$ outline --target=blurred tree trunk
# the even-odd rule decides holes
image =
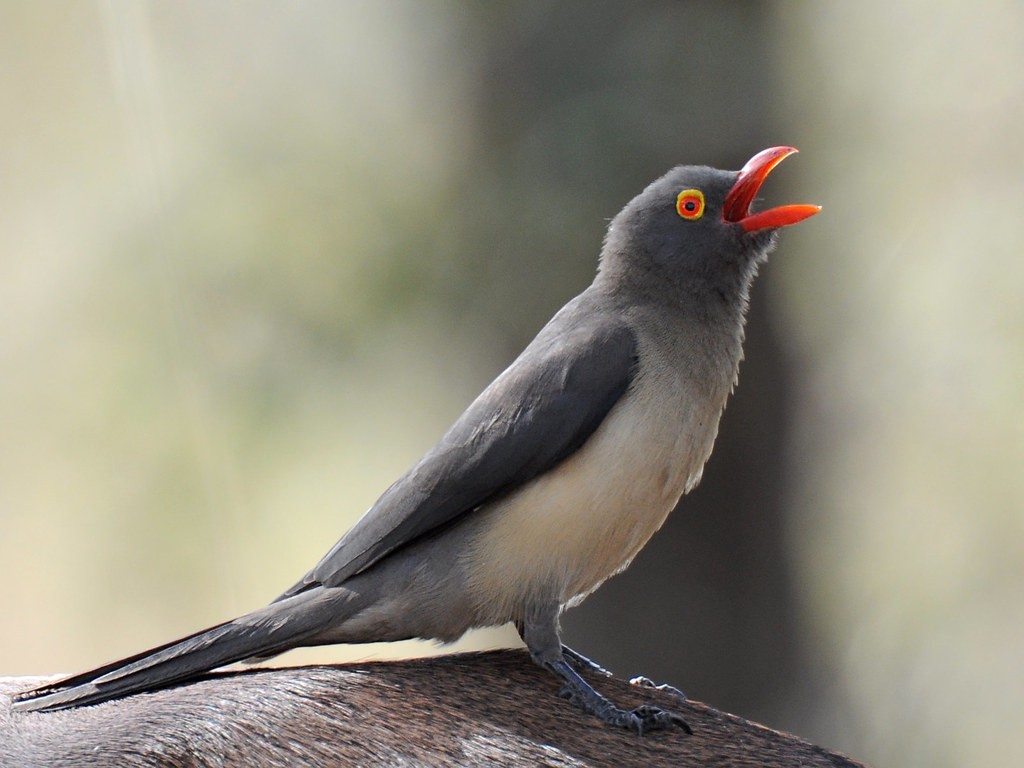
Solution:
[[[605,222],[649,181],[677,164],[691,162],[738,168],[751,154],[776,140],[768,126],[772,87],[770,26],[764,4],[652,3],[641,8],[605,1],[587,4],[519,3],[514,13],[502,6],[467,6],[474,39],[488,41],[477,64],[477,126],[465,133],[479,137],[479,145],[467,150],[466,176],[453,193],[453,239],[437,245],[462,262],[438,275],[436,286],[458,322],[487,328],[503,347],[496,362],[507,363],[561,304],[591,280]],[[785,447],[789,425],[791,391],[786,359],[774,335],[763,279],[754,292],[741,383],[724,416],[721,433],[702,485],[690,495],[633,565],[564,618],[567,641],[620,674],[644,674],[749,717],[785,726],[801,659],[789,557],[784,545]]]

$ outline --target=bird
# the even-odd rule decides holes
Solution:
[[[609,222],[593,282],[552,317],[520,355],[474,400],[436,444],[383,494],[304,577],[265,607],[159,647],[17,695],[14,711],[43,712],[94,704],[192,680],[216,668],[241,661],[262,660],[297,647],[426,638],[448,643],[474,628],[514,624],[533,660],[561,681],[560,695],[605,723],[639,733],[688,725],[678,714],[648,704],[626,711],[599,694],[579,673],[597,665],[561,643],[559,616],[627,567],[685,494],[697,485],[713,447],[722,411],[738,380],[750,286],[776,241],[778,230],[816,215],[821,206],[800,204],[752,210],[760,188],[773,169],[797,149],[781,145],[756,153],[738,172],[693,165],[678,166],[643,189]]]

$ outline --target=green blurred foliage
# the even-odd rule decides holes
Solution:
[[[787,107],[814,118],[801,149],[815,156],[830,226],[807,231],[807,255],[781,265],[789,336],[804,350],[803,403],[795,451],[794,539],[819,640],[834,651],[840,687],[863,740],[861,754],[883,765],[986,765],[1016,763],[1011,733],[1024,716],[1024,670],[1019,659],[1024,630],[1024,428],[1024,279],[1018,214],[1024,206],[1024,74],[1024,7],[1005,1],[953,7],[901,1],[876,12],[869,7],[827,2],[788,16]]]

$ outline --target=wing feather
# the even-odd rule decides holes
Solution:
[[[559,312],[515,361],[467,409],[443,437],[411,470],[393,484],[313,569],[278,600],[317,585],[336,586],[397,549],[452,522],[490,500],[507,493],[547,471],[581,447],[628,389],[636,367],[637,345],[633,333],[624,323],[615,321],[616,313],[606,312],[585,292]]]

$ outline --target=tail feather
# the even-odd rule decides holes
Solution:
[[[281,603],[238,619],[220,624],[181,639],[77,675],[17,695],[11,707],[17,711],[52,711],[97,703],[193,679],[210,670],[255,656],[270,657],[299,645],[302,638],[315,633],[323,623],[316,611],[282,610]]]

